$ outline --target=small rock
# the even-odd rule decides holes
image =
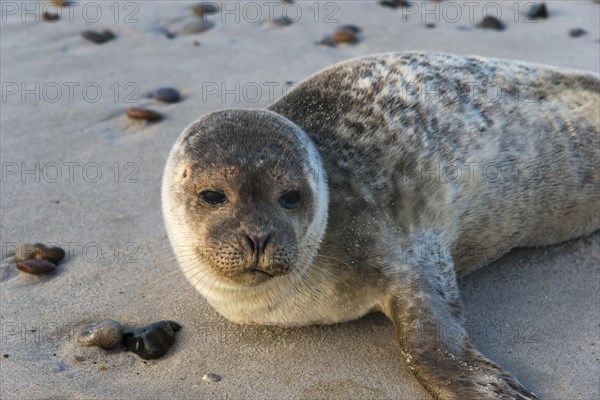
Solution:
[[[505,29],[505,26],[501,21],[494,17],[488,16],[486,16],[477,26],[480,28],[487,29],[491,29],[498,30],[500,31]]]
[[[56,269],[56,265],[51,262],[46,260],[31,259],[29,260],[25,260],[17,263],[16,268],[23,272],[36,275],[46,274],[51,272]]]
[[[3,358],[9,358],[9,354],[3,354]]]
[[[104,372],[106,370],[106,366],[104,364],[100,364],[98,368],[99,372]]]
[[[160,321],[126,334],[123,337],[122,343],[126,350],[134,353],[144,359],[154,359],[159,358],[166,354],[170,347],[174,344],[176,331],[177,333],[182,327],[174,321]]]
[[[396,8],[403,7],[407,7],[411,6],[411,3],[407,1],[403,0],[382,0],[378,3],[382,6],[391,8],[395,9]]]
[[[217,382],[221,381],[222,377],[214,373],[208,373],[204,375],[202,379],[205,381],[210,382]]]
[[[166,38],[171,39],[172,39],[178,36],[177,35],[176,33],[172,32],[167,28],[163,27],[160,27],[155,30],[165,35]]]
[[[202,16],[207,15],[218,13],[219,9],[218,5],[215,3],[206,2],[208,3],[202,3],[192,6],[192,10],[194,14],[200,17],[204,17]]]
[[[55,13],[47,12],[49,11],[44,11],[42,15],[42,19],[47,22],[55,22],[59,20],[60,18],[59,14]]]
[[[545,3],[536,3],[538,4],[533,4],[526,14],[529,19],[544,19],[548,18],[548,13],[547,8]]]
[[[46,260],[52,262],[53,264],[57,264],[64,258],[65,254],[64,250],[57,246],[48,247],[41,243],[30,244],[28,243],[24,243],[15,251],[14,260],[17,262],[34,259],[39,260]]]
[[[210,29],[214,26],[214,23],[210,21],[200,20],[196,20],[183,25],[179,31],[179,34],[184,35],[190,35],[204,32]]]
[[[436,27],[437,26],[433,23],[426,23],[425,26],[426,28],[431,29]]]
[[[195,40],[191,43],[196,47],[200,46],[200,42],[196,40]]]
[[[344,31],[349,31],[355,34],[359,34],[362,30],[363,29],[355,25],[350,24],[346,24],[346,25],[341,26],[336,29],[337,32]]]
[[[108,29],[100,32],[89,30],[84,31],[80,34],[87,40],[97,44],[102,44],[115,38],[115,36],[112,31]]]
[[[581,28],[574,28],[569,31],[569,35],[573,38],[576,38],[584,35],[588,33],[583,29]]]
[[[81,333],[78,338],[78,343],[82,346],[90,347],[95,346],[105,349],[109,349],[112,348],[122,341],[123,335],[123,331],[119,322],[108,319],[92,323],[84,326]]]
[[[355,43],[358,39],[356,35],[356,34],[351,31],[346,30],[342,30],[342,31],[335,32],[331,37],[331,39],[334,44],[343,43]]]
[[[282,16],[269,21],[269,25],[273,26],[274,27],[281,27],[288,26],[294,23],[294,21],[288,17],[286,16]]]
[[[181,98],[179,93],[176,89],[169,87],[165,87],[155,90],[151,95],[152,98],[166,103],[173,103],[178,102]]]
[[[327,36],[320,41],[320,44],[331,46],[335,46],[341,43],[354,43],[358,42],[358,38],[357,34],[360,30],[360,28],[350,25],[339,27],[334,34]]]
[[[85,358],[81,356],[75,356],[74,359],[76,362],[84,362],[85,360]]]
[[[127,111],[128,118],[151,121],[157,121],[161,120],[163,116],[158,112],[149,109],[141,108],[129,108]]]

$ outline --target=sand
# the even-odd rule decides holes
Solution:
[[[34,20],[44,9],[44,3],[2,2],[1,31],[1,150],[2,172],[1,208],[0,325],[1,399],[98,399],[227,398],[231,399],[364,398],[430,399],[403,362],[389,322],[382,315],[372,315],[351,323],[290,329],[234,325],[214,312],[180,275],[163,227],[159,197],[162,168],[174,140],[189,123],[205,113],[227,107],[262,108],[284,93],[288,81],[297,82],[324,67],[352,57],[379,52],[409,50],[443,51],[522,60],[598,72],[600,67],[599,5],[589,1],[549,2],[550,19],[527,24],[520,13],[527,2],[474,2],[472,22],[479,22],[486,6],[501,4],[505,32],[474,29],[466,5],[455,2],[429,3],[428,23],[438,16],[435,28],[425,28],[422,2],[417,9],[388,9],[370,1],[299,3],[303,15],[291,26],[277,27],[255,22],[256,12],[242,3],[227,3],[228,13],[209,16],[215,27],[203,33],[167,38],[160,27],[176,32],[194,19],[190,10],[193,3],[157,1],[125,2],[82,2],[62,11],[62,19],[55,23]],[[470,335],[481,351],[517,376],[524,384],[545,399],[600,399],[600,272],[600,234],[594,236],[547,248],[516,251],[461,281]],[[175,320],[183,326],[171,351],[162,359],[145,362],[132,353],[78,347],[76,337],[82,323],[110,317],[136,327],[163,319]],[[55,273],[41,278],[20,273],[6,256],[9,249],[22,242],[59,243],[69,254]],[[360,44],[332,48],[315,44],[341,24],[353,24],[363,28]],[[166,115],[163,121],[151,124],[129,120],[123,113],[130,106],[147,106]],[[185,98],[178,104],[161,104],[143,96],[162,85],[178,88]],[[83,40],[79,33],[85,29],[112,29],[117,38],[100,46]],[[201,377],[211,371],[224,377],[220,383],[207,383]],[[568,35],[570,28],[584,28],[589,34],[575,39]],[[451,7],[461,5],[462,19],[455,22]],[[258,19],[269,18],[267,3]]]

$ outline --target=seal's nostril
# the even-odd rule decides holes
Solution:
[[[255,252],[257,248],[257,244],[255,239],[254,238],[250,236],[246,236],[247,243],[249,244],[250,249],[252,252],[253,253]]]
[[[254,238],[255,242],[258,246],[258,250],[259,254],[264,253],[265,248],[270,238],[270,236],[269,234]]]
[[[263,253],[270,239],[270,235],[263,235],[261,236],[246,236],[246,240],[253,254],[257,254],[259,255]]]

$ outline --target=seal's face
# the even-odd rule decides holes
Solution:
[[[319,171],[314,171],[310,160],[315,156],[298,135],[299,128],[276,114],[262,111],[248,111],[236,110],[212,114],[195,123],[186,130],[171,155],[165,176],[163,191],[165,217],[173,246],[187,246],[185,259],[180,261],[184,269],[191,268],[199,282],[203,275],[232,284],[247,286],[254,286],[297,270],[306,265],[323,232],[315,231],[315,224],[324,226],[323,195],[318,189]],[[178,220],[171,229],[168,221],[174,218]]]

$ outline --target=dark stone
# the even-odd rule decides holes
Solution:
[[[44,11],[42,15],[42,19],[47,22],[55,22],[59,20],[60,19],[60,15],[56,13],[52,13],[48,11]]]
[[[147,326],[125,334],[123,337],[122,343],[126,350],[134,353],[144,359],[156,359],[161,357],[166,354],[170,347],[174,344],[175,338],[175,334],[181,329],[180,325],[173,321],[160,321]]]
[[[281,27],[288,26],[294,23],[294,21],[288,17],[286,16],[281,16],[283,17],[274,18],[273,20],[269,21],[269,25],[276,27]]]
[[[581,28],[574,28],[569,31],[569,35],[574,38],[576,38],[584,35],[588,33],[583,29]]]
[[[51,272],[56,269],[56,265],[49,261],[43,260],[32,259],[30,260],[25,260],[21,262],[17,263],[16,268],[23,272],[36,275],[46,274]]]
[[[359,34],[362,30],[363,29],[359,27],[354,25],[348,24],[341,26],[335,31],[349,31],[355,34]]]
[[[176,89],[169,87],[164,87],[158,89],[151,94],[151,97],[157,100],[167,103],[173,103],[178,102],[181,98],[180,94]]]
[[[151,110],[143,108],[131,108],[126,111],[129,118],[135,119],[151,121],[158,121],[162,119],[162,114],[158,112]]]
[[[531,19],[544,19],[548,18],[548,13],[547,8],[545,3],[538,3],[533,5],[532,5],[528,12],[527,13],[527,17]]]
[[[505,26],[501,21],[494,17],[488,16],[486,16],[477,26],[480,28],[487,29],[491,29],[498,30],[500,31],[505,29]]]
[[[55,246],[51,247],[46,247],[43,253],[43,259],[47,260],[55,264],[58,264],[65,256],[65,252],[62,248]]]
[[[90,30],[86,30],[81,33],[82,37],[83,37],[87,40],[97,44],[102,44],[115,38],[115,36],[111,30],[105,30],[101,32],[94,31]]]
[[[410,2],[403,0],[382,0],[378,3],[382,6],[391,8],[396,9],[394,8],[404,7],[408,7],[412,4]]]

